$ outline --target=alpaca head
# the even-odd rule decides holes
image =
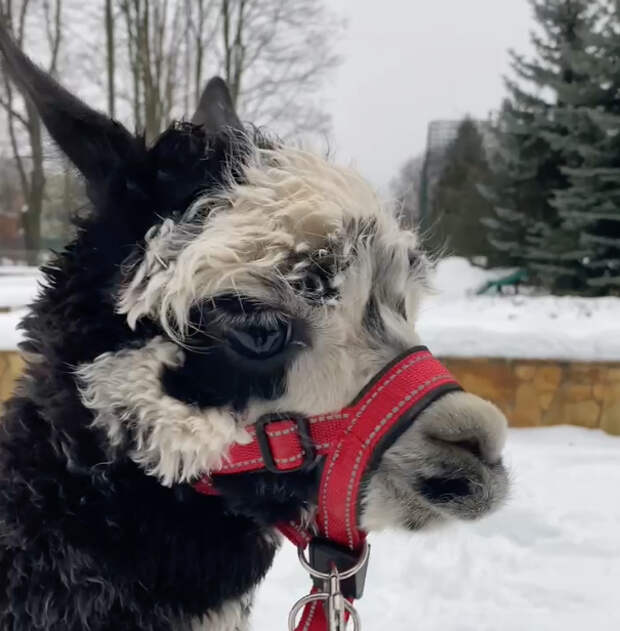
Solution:
[[[316,414],[342,408],[379,369],[404,350],[420,342],[415,329],[417,308],[427,283],[427,262],[414,233],[404,229],[357,174],[300,149],[289,148],[242,128],[222,80],[210,81],[192,123],[174,124],[149,148],[119,125],[79,102],[4,41],[0,44],[15,77],[37,107],[52,136],[84,176],[94,209],[68,254],[76,260],[70,280],[56,276],[52,283],[82,288],[80,313],[87,312],[96,334],[90,340],[97,353],[79,349],[66,359],[75,365],[75,384],[94,431],[103,435],[110,458],[127,456],[164,485],[186,484],[220,465],[230,444],[247,440],[247,427],[266,412],[283,411]],[[366,484],[362,522],[368,529],[394,525],[416,528],[451,517],[474,518],[497,506],[506,494],[506,475],[500,460],[506,421],[494,406],[465,393],[451,393],[430,407],[384,455],[379,467]],[[86,287],[96,277],[101,287]]]

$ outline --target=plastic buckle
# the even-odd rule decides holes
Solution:
[[[309,422],[307,418],[298,414],[281,413],[264,415],[255,422],[256,437],[264,464],[266,469],[273,473],[282,474],[296,472],[308,469],[314,464],[315,458],[315,450],[311,439]],[[299,466],[292,468],[282,469],[278,467],[277,462],[272,451],[269,436],[267,432],[267,427],[272,423],[282,421],[291,421],[296,425],[297,431],[297,435],[303,455],[302,461]]]
[[[370,545],[366,542],[361,552],[353,552],[348,548],[325,539],[315,538],[309,543],[309,563],[317,572],[329,574],[334,566],[343,577],[341,583],[341,590],[344,597],[350,599],[358,599],[363,596],[370,551]],[[322,579],[313,576],[314,587],[320,588],[322,584]],[[356,568],[353,574],[348,576],[354,568]]]

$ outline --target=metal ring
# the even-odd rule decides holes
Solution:
[[[296,619],[297,615],[302,608],[311,603],[321,601],[327,601],[330,596],[326,591],[305,596],[297,601],[293,606],[289,614],[288,621],[288,625],[289,631],[296,631]],[[350,619],[353,623],[353,631],[361,631],[361,620],[358,613],[351,603],[345,599],[344,604],[346,611],[350,614]]]
[[[345,609],[349,612],[350,618],[353,623],[353,631],[361,631],[361,620],[357,611],[349,601],[345,600]]]
[[[299,611],[308,604],[318,601],[325,601],[329,598],[329,594],[325,592],[316,593],[308,595],[298,600],[293,606],[289,614],[288,621],[288,625],[289,631],[296,631],[296,618]]]
[[[340,581],[342,581],[352,577],[365,565],[368,560],[370,549],[368,542],[364,540],[364,544],[361,555],[356,564],[347,570],[342,572],[338,572],[338,577]],[[324,572],[320,572],[311,566],[305,556],[304,549],[300,547],[298,549],[298,558],[303,568],[313,577],[326,581],[330,579],[331,574]]]

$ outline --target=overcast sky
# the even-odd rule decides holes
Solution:
[[[533,25],[528,0],[328,0],[327,4],[348,19],[348,27],[340,44],[344,62],[331,78],[327,87],[327,105],[333,117],[334,148],[337,161],[350,162],[382,189],[388,183],[404,159],[424,150],[427,124],[434,119],[459,119],[467,114],[483,118],[500,104],[504,93],[501,76],[508,70],[507,50],[511,47],[524,52],[529,51],[528,34]]]

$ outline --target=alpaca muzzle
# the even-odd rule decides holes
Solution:
[[[369,551],[365,532],[358,527],[361,491],[365,478],[374,471],[383,454],[429,405],[447,393],[461,389],[451,374],[425,347],[420,346],[409,350],[382,369],[362,390],[352,403],[339,411],[310,417],[293,413],[264,415],[249,430],[252,440],[246,444],[235,444],[230,450],[224,465],[195,484],[196,491],[214,495],[213,479],[218,476],[270,471],[282,475],[322,465],[314,524],[283,523],[278,525],[279,530],[299,548],[302,564],[313,577],[314,587],[312,593],[299,601],[291,613],[288,627],[313,631],[342,631],[350,615],[357,627],[359,623],[351,602],[362,595]],[[299,625],[295,627],[296,613],[304,609]],[[307,561],[303,551],[309,544],[310,553]],[[324,607],[316,606],[323,601]]]

